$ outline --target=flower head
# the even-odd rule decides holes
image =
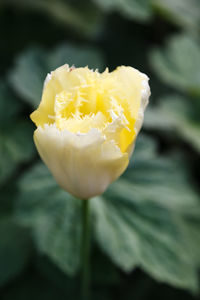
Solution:
[[[31,114],[31,118],[37,127],[34,134],[34,140],[39,153],[41,157],[52,173],[60,186],[75,196],[83,199],[92,197],[103,193],[110,183],[119,177],[125,170],[128,165],[130,156],[133,150],[136,137],[142,125],[144,110],[147,104],[150,93],[148,82],[148,77],[134,68],[122,66],[110,73],[107,68],[103,73],[86,68],[71,68],[67,65],[64,65],[47,75],[44,85],[42,99],[38,109]]]

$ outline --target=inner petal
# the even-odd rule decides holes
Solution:
[[[83,117],[79,117],[75,115],[74,116],[67,119],[64,118],[60,118],[56,120],[56,125],[60,130],[64,130],[65,129],[71,132],[76,133],[85,133],[89,132],[92,128],[95,128],[101,131],[106,127],[107,123],[106,117],[100,112],[99,111],[96,115],[94,114],[87,115]]]
[[[133,129],[134,125],[134,121],[131,117],[128,104],[125,100],[121,101],[120,97],[115,93],[113,97],[113,88],[106,86],[106,90],[101,86],[104,86],[100,80],[96,80],[95,85],[88,84],[77,86],[74,90],[68,91],[65,90],[56,95],[54,109],[56,126],[61,130],[65,129],[74,133],[86,133],[93,128],[100,130],[104,135],[112,139],[120,148],[122,152],[126,152],[128,145],[132,142],[134,134]]]
[[[64,90],[60,93],[56,95],[54,104],[55,122],[57,127],[61,130],[66,129],[71,132],[78,133],[87,133],[90,129],[95,128],[99,130],[104,134],[107,135],[110,129],[106,132],[106,128],[112,128],[113,132],[116,131],[116,134],[112,134],[113,139],[120,148],[122,152],[126,152],[127,148],[132,142],[136,134],[134,130],[135,118],[137,113],[139,101],[133,102],[134,106],[130,101],[128,92],[130,87],[125,85],[125,89],[122,88],[120,80],[116,80],[112,74],[107,71],[101,74],[91,71],[87,72],[87,76],[82,79],[82,73],[75,69],[79,80],[73,87]],[[137,100],[138,96],[134,95]],[[118,122],[114,122],[117,118]],[[115,125],[118,126],[114,129]]]

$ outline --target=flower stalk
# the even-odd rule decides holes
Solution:
[[[90,218],[89,199],[82,201],[82,238],[81,257],[82,261],[81,272],[81,292],[82,300],[89,300],[90,296],[90,262],[89,264],[90,256]]]

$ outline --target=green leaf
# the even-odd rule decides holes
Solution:
[[[183,288],[197,290],[197,269],[199,261],[199,253],[192,251],[199,248],[199,239],[195,239],[199,229],[193,227],[199,226],[200,208],[198,196],[188,182],[189,178],[183,163],[176,157],[167,158],[159,157],[156,152],[156,143],[152,140],[145,137],[140,137],[136,146],[136,150],[127,170],[120,180],[112,184],[103,196],[91,199],[91,212],[94,237],[98,244],[114,263],[125,271],[131,271],[134,267],[139,266],[158,280]],[[80,250],[81,228],[80,202],[59,188],[44,165],[39,164],[25,174],[20,181],[20,194],[17,207],[17,215],[20,221],[32,228],[36,243],[40,251],[47,254],[57,266],[72,276],[78,270]]]
[[[0,181],[1,185],[12,173],[20,163],[26,162],[32,158],[35,153],[35,149],[33,143],[32,137],[33,133],[33,127],[31,123],[26,121],[19,121],[12,124],[12,123],[8,126],[0,128]]]
[[[25,176],[21,179],[20,186],[21,195],[20,197],[19,208],[20,206],[18,217],[23,223],[33,228],[33,232],[39,251],[46,254],[64,271],[71,275],[73,275],[77,270],[79,266],[81,229],[80,225],[80,204],[79,200],[75,199],[66,192],[58,188],[58,187],[54,180],[45,166],[41,164],[38,164]]]
[[[199,246],[198,242],[194,239],[189,238],[188,230],[196,224],[194,220],[200,219],[200,207],[197,195],[187,182],[188,179],[181,163],[179,164],[176,159],[171,159],[158,158],[152,150],[154,146],[145,139],[142,142],[140,138],[137,145],[133,163],[131,163],[123,178],[112,184],[104,195],[93,199],[92,204],[93,212],[95,219],[95,237],[100,247],[110,256],[111,260],[125,271],[131,271],[134,267],[139,266],[151,275],[156,279],[174,285],[174,286],[193,290],[197,290],[198,286],[197,267],[198,259],[193,250]],[[185,214],[190,211],[190,219],[194,222],[189,224]],[[191,214],[192,208],[196,211],[195,215]],[[148,151],[150,146],[151,151]]]
[[[17,114],[21,111],[22,107],[22,103],[16,99],[12,93],[11,93],[10,89],[5,82],[1,81],[0,84],[0,126],[5,125],[5,123],[11,122],[14,119],[12,118],[16,118]]]
[[[102,20],[102,14],[96,8],[92,3],[84,3],[77,1],[74,5],[72,1],[71,1],[59,0],[55,1],[43,0],[28,0],[30,1],[22,0],[13,0],[9,1],[5,0],[1,0],[2,5],[10,5],[14,6],[15,10],[21,8],[26,9],[32,11],[41,13],[48,17],[52,20],[61,25],[66,29],[69,30],[69,27],[74,30],[76,35],[80,34],[79,35],[88,37],[96,35],[101,26]]]
[[[200,94],[200,47],[199,43],[190,37],[182,34],[183,35],[176,35],[169,39],[166,46],[165,50],[155,49],[150,53],[149,61],[157,74],[162,80],[176,89],[187,92],[194,96],[199,96]]]
[[[131,187],[133,186],[120,181],[117,186],[117,190],[113,185],[114,190],[110,190],[110,194],[95,199],[93,204],[95,207],[97,227],[95,233],[99,244],[115,263],[125,271],[131,271],[134,267],[139,266],[151,275],[156,279],[173,285],[179,287],[196,290],[198,286],[197,273],[197,269],[188,249],[187,244],[182,233],[181,227],[175,219],[173,213],[160,206],[156,205],[146,197],[146,203],[134,203],[133,196],[138,190]],[[124,196],[123,193],[130,194],[129,196]]]
[[[0,186],[8,178],[20,163],[26,162],[32,158],[35,152],[32,139],[33,131],[33,127],[31,123],[26,120],[21,120],[22,107],[22,102],[12,94],[11,89],[5,81],[1,81],[0,84]]]
[[[96,249],[92,248],[91,255],[92,276],[92,280],[93,284],[100,286],[108,286],[120,284],[120,273],[118,269],[106,255],[96,247],[94,248]]]
[[[48,59],[48,67],[52,70],[66,63],[70,65],[70,66],[74,65],[76,67],[83,67],[87,66],[94,69],[98,68],[102,70],[104,66],[103,58],[102,55],[99,50],[96,49],[91,47],[85,46],[78,47],[78,46],[71,44],[64,44],[55,48],[54,51],[49,54]]]
[[[79,47],[71,44],[63,44],[56,48],[52,51],[50,53],[41,49],[32,48],[23,53],[17,58],[15,68],[11,72],[9,77],[12,85],[16,92],[26,101],[34,107],[36,107],[39,105],[42,93],[43,83],[47,74],[48,73],[58,67],[64,64],[75,65],[76,67],[87,66],[87,65],[91,68],[103,68],[103,60],[102,56],[100,52],[92,48],[83,46]]]
[[[21,279],[15,282],[3,292],[2,291],[3,296],[1,296],[1,300],[28,300],[26,299],[32,300],[36,300],[34,299],[41,300],[57,300],[55,299],[63,300],[68,298],[69,297],[69,293],[64,293],[58,288],[54,285],[54,283],[44,279],[41,275],[32,271],[31,274],[29,274],[20,278]],[[73,295],[75,294],[70,294],[71,299],[78,299]]]
[[[47,65],[45,51],[35,48],[27,51],[21,55],[17,58],[15,68],[11,72],[10,77],[10,81],[13,87],[19,95],[26,101],[30,104],[37,106],[39,103],[41,96],[43,84],[47,71]]]
[[[12,189],[10,186],[10,182],[7,183],[7,184],[3,186],[4,187],[0,189],[0,196],[1,194],[0,203],[0,219],[6,217],[4,216],[9,216],[13,214],[13,209],[15,201],[15,197],[17,192],[17,188],[15,183],[13,184],[12,185]]]
[[[190,30],[197,33],[199,29],[200,21],[200,4],[198,0],[151,0],[152,2],[153,7],[165,18],[178,25]]]
[[[61,290],[67,294],[67,295],[72,294],[72,299],[76,298],[74,294],[72,293],[77,292],[77,278],[69,277],[66,274],[66,272],[64,272],[54,263],[50,260],[48,256],[40,255],[39,254],[36,258],[34,265],[37,271],[38,272],[51,283],[55,285],[61,292]]]
[[[150,1],[146,0],[96,0],[92,0],[95,2],[104,10],[107,11],[118,10],[121,14],[130,19],[134,19],[144,21],[150,19],[151,15],[152,14]]]
[[[144,125],[145,127],[159,131],[168,132],[172,135],[178,135],[179,137],[187,142],[199,152],[200,152],[200,124],[198,116],[198,112],[199,110],[195,101],[190,99],[187,99],[177,95],[173,95],[164,97],[160,100],[158,105],[154,108],[148,108],[146,113]]]
[[[30,238],[28,232],[22,227],[10,218],[1,218],[0,225],[0,241],[1,239],[0,248],[0,286],[4,285],[21,273],[26,266],[30,255],[31,245]]]

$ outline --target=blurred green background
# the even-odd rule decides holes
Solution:
[[[0,300],[79,299],[79,280],[81,227],[80,202],[59,188],[39,158],[32,140],[34,127],[28,116],[40,102],[43,82],[48,72],[65,63],[96,68],[102,71],[107,65],[111,71],[118,65],[130,65],[149,75],[152,94],[149,106],[146,112],[143,129],[137,141],[136,147],[130,166],[123,176],[109,188],[105,194],[92,200],[91,205],[92,237],[92,299],[124,299],[128,300],[171,299],[179,298],[189,300],[199,298],[200,232],[200,191],[199,187],[200,171],[200,6],[200,0],[93,0],[89,1],[73,0],[0,0],[0,7],[0,209]]]

